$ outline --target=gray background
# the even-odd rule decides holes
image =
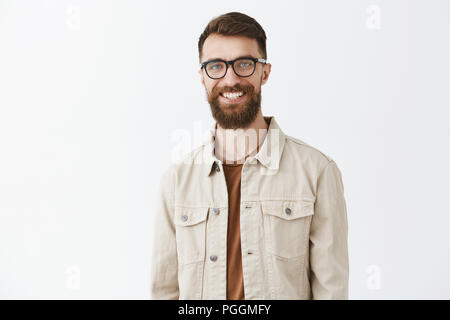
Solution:
[[[152,217],[160,175],[175,158],[199,144],[202,135],[213,122],[197,70],[198,58],[197,39],[210,18],[231,11],[240,11],[256,18],[267,32],[268,61],[272,63],[272,73],[262,92],[263,115],[274,115],[284,132],[318,148],[336,161],[343,175],[349,222],[350,299],[450,299],[449,164],[450,1],[375,0],[319,1],[63,1],[0,1],[0,299],[55,299],[149,299],[149,290]]]

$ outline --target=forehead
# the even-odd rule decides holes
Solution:
[[[211,34],[205,41],[203,47],[202,57],[202,61],[205,61],[217,58],[228,60],[232,60],[239,57],[244,56],[251,56],[259,58],[260,56],[256,39],[251,39],[246,37],[240,36],[226,36],[215,34]]]

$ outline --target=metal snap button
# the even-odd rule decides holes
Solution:
[[[188,216],[186,215],[182,215],[181,220],[182,218],[182,221],[186,222],[188,220]]]
[[[217,215],[217,213],[218,215],[220,211],[219,208],[213,208],[213,213]]]
[[[214,262],[215,261],[217,260],[217,256],[215,255],[211,255],[210,258],[210,260]]]
[[[285,208],[285,213],[289,215],[290,213],[291,215],[291,209],[289,208]]]

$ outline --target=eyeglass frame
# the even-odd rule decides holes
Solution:
[[[233,60],[228,61],[221,59],[215,59],[209,60],[199,64],[200,69],[201,69],[205,68],[205,71],[209,78],[216,80],[221,79],[225,77],[228,71],[228,66],[231,65],[234,73],[238,76],[241,77],[249,77],[253,75],[256,69],[256,63],[259,62],[265,64],[267,64],[267,60],[262,58],[256,58],[249,56],[243,56],[245,57],[240,57]],[[241,60],[242,59],[247,59],[251,60],[255,63],[254,68],[251,74],[246,76],[242,76],[236,73],[235,69],[234,68],[234,64],[237,60]],[[209,75],[207,71],[206,72],[206,65],[212,62],[221,62],[225,63],[226,66],[226,70],[223,76],[218,78],[213,78]]]

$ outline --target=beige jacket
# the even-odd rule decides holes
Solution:
[[[347,214],[341,173],[333,159],[318,150],[299,140],[284,134],[272,115],[267,133],[259,152],[254,156],[247,158],[242,168],[241,183],[240,221],[242,260],[245,298],[249,300],[256,299],[348,299],[348,279],[349,271],[347,241]],[[228,206],[227,189],[221,161],[214,156],[214,124],[207,142],[195,149],[181,162],[172,164],[165,172],[160,183],[154,220],[151,268],[151,299],[226,299],[227,210]]]

